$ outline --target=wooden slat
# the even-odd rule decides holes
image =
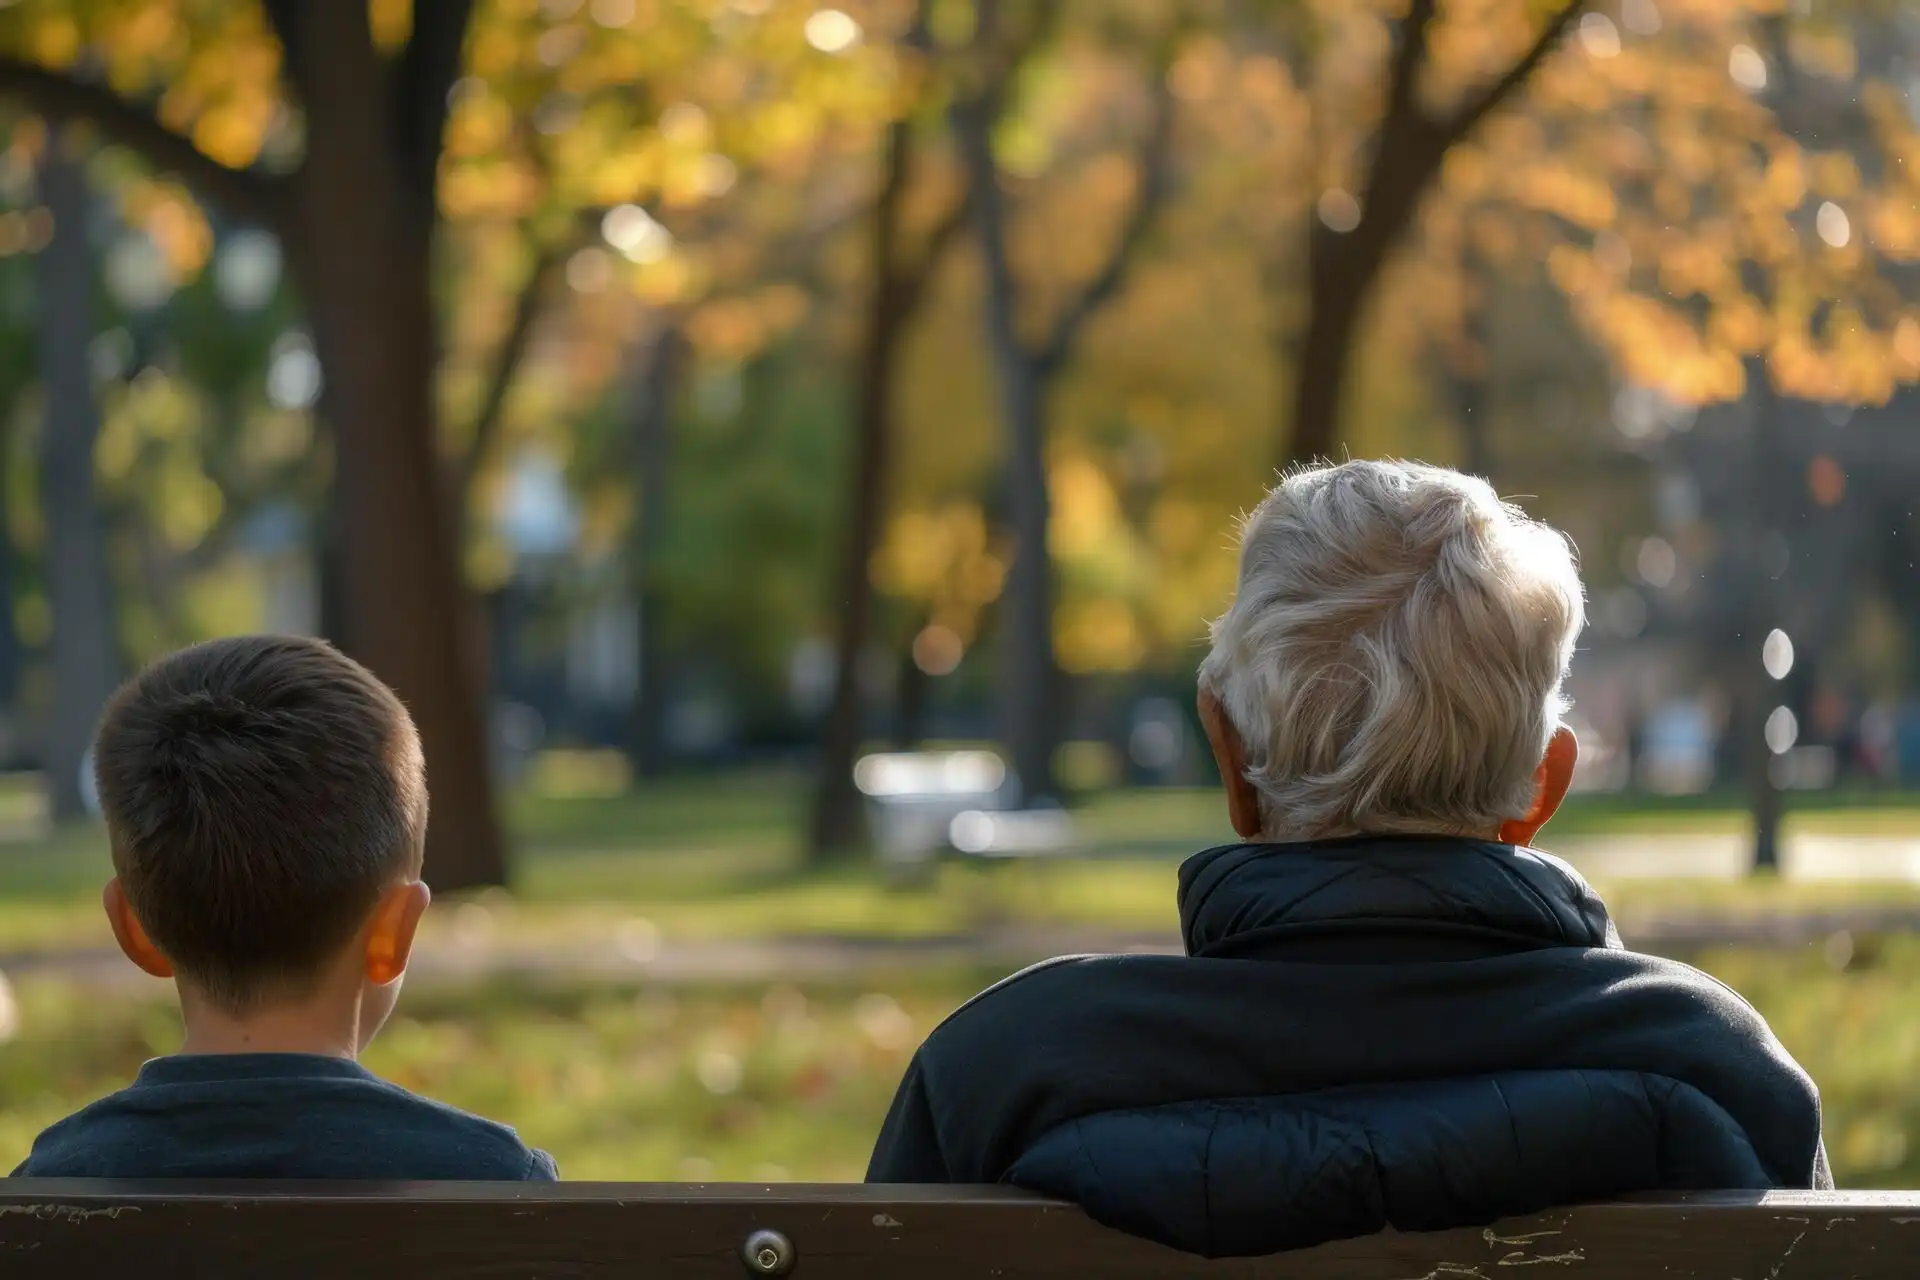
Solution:
[[[1087,1277],[1091,1280],[1499,1280],[1565,1276],[1573,1280],[1905,1280],[1920,1275],[1920,1193],[1708,1195],[1583,1207],[1477,1229],[1426,1235],[1384,1235],[1269,1259],[1205,1263],[1099,1228],[1073,1208],[998,1189],[833,1186],[405,1184],[130,1184],[20,1180],[0,1183],[0,1277],[10,1280],[73,1280],[92,1276],[337,1277],[359,1280],[431,1280],[571,1277],[634,1280],[736,1280],[749,1274],[738,1254],[748,1234],[766,1228],[787,1234],[797,1251],[797,1280],[949,1280]]]

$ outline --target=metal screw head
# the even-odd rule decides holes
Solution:
[[[797,1259],[793,1243],[781,1232],[762,1229],[755,1231],[748,1236],[742,1248],[742,1256],[750,1274],[758,1276],[783,1277],[791,1272]]]

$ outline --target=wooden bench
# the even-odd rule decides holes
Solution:
[[[992,1188],[602,1184],[241,1184],[213,1185],[22,1180],[0,1183],[0,1274],[6,1280],[150,1280],[160,1276],[428,1280],[582,1277],[627,1280],[728,1280],[772,1275],[815,1280],[936,1280],[1086,1277],[1090,1280],[1177,1280],[1224,1277],[1276,1280],[1528,1280],[1565,1275],[1571,1280],[1905,1280],[1920,1276],[1920,1193],[1704,1194],[1581,1207],[1480,1228],[1425,1235],[1381,1235],[1267,1259],[1207,1263],[1100,1228],[1069,1206]]]

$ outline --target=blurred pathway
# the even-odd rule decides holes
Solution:
[[[1689,834],[1675,833],[1619,834],[1552,841],[1550,827],[1542,845],[1577,866],[1588,878],[1598,881],[1634,878],[1737,879],[1746,875],[1752,860],[1752,837],[1744,832]],[[1783,840],[1783,874],[1790,880],[1854,880],[1920,881],[1920,837],[1873,833],[1856,835],[1799,835]]]

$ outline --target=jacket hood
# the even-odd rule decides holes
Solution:
[[[1442,958],[1554,947],[1621,948],[1621,941],[1603,903],[1574,869],[1550,855],[1504,844],[1459,838],[1391,836],[1277,844],[1239,844],[1210,849],[1187,859],[1179,874],[1179,910],[1185,946],[1190,956],[1249,959],[1282,958],[1308,940],[1350,939],[1352,959],[1407,959],[1405,943],[1396,944],[1399,954],[1376,956],[1365,940],[1420,938]]]

